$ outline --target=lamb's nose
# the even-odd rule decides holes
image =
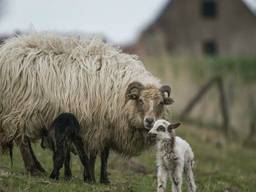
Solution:
[[[154,122],[154,118],[149,117],[145,119],[145,122],[150,125]]]
[[[148,135],[148,137],[147,137],[149,141],[154,142],[156,140],[156,136],[158,136],[154,133],[149,132]]]

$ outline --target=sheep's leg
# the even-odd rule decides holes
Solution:
[[[50,174],[50,178],[53,179],[58,180],[59,178],[59,172],[63,165],[65,159],[65,155],[64,148],[65,147],[63,142],[58,143],[57,141],[56,151],[54,153],[53,157],[54,165],[52,173]]]
[[[173,172],[171,173],[172,177],[172,192],[181,192],[182,181],[183,167],[182,165],[178,164],[177,163],[176,167],[175,167]]]
[[[157,172],[157,177],[158,181],[157,182],[157,192],[165,192],[166,189],[167,179],[168,174],[166,169],[162,166],[159,166]]]
[[[82,140],[79,136],[75,136],[75,138],[73,138],[73,142],[76,148],[80,159],[84,167],[84,181],[87,182],[95,182],[95,178],[94,173],[93,174],[91,170],[90,169],[90,165],[91,167],[90,162],[88,156],[86,154]]]
[[[72,176],[72,174],[70,166],[70,149],[68,148],[66,152],[65,157],[64,167],[65,169],[64,174],[65,180],[70,180]]]
[[[185,172],[186,178],[188,189],[189,192],[196,192],[196,186],[193,173],[192,168],[192,163],[194,162],[188,162],[185,168]]]
[[[101,153],[101,169],[100,182],[105,184],[109,184],[110,182],[108,178],[107,166],[109,154],[110,151],[108,147],[105,147],[103,151]]]
[[[32,155],[34,161],[37,169],[41,172],[43,173],[46,172],[40,163],[37,159],[33,151],[30,141],[29,142],[29,148]]]
[[[17,141],[18,146],[19,146],[22,157],[26,171],[32,175],[39,175],[45,172],[45,171],[39,162],[36,158],[34,154],[33,150],[31,146],[31,144],[28,138],[24,138],[21,142],[21,140]]]

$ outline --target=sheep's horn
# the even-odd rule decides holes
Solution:
[[[144,86],[139,82],[135,82],[137,81],[130,83],[127,89],[126,94],[129,99],[137,99],[139,96],[140,91],[142,90]]]

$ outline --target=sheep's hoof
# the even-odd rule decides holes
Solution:
[[[35,163],[36,169],[42,173],[46,173],[46,171],[45,170],[39,162],[40,161],[36,161]]]
[[[110,182],[108,178],[101,178],[100,181],[100,183],[105,184],[110,184]]]
[[[45,170],[43,169],[32,167],[29,169],[27,169],[27,171],[30,175],[35,176],[42,176],[46,174]]]
[[[55,180],[59,180],[59,176],[53,173],[51,173],[50,178],[51,179]]]

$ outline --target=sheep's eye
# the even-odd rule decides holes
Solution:
[[[157,131],[160,131],[165,132],[165,127],[161,125],[158,127],[157,126]]]
[[[159,105],[160,103],[160,105],[164,105],[164,101],[160,101]]]
[[[139,99],[138,101],[140,105],[143,105],[144,103],[142,99]]]

